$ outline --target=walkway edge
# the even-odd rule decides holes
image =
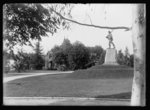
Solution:
[[[50,105],[54,103],[58,103],[62,101],[85,101],[89,100],[94,101],[121,101],[130,102],[130,99],[118,99],[102,98],[95,98],[79,97],[3,97],[3,101],[4,105]]]
[[[54,73],[56,72],[48,73],[35,73],[23,75],[19,76],[15,76],[7,77],[3,78],[3,83],[6,83],[10,81],[23,78],[30,77],[39,76],[44,75],[57,74],[63,74],[61,73],[66,74],[74,72],[72,71],[68,71],[64,72],[58,72]]]

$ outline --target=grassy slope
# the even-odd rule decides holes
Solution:
[[[132,78],[133,76],[133,68],[130,68],[126,66],[119,65],[119,66],[103,65],[98,65],[94,66],[88,69],[82,70],[78,70],[76,71],[72,74],[68,75],[69,78],[77,79],[81,78],[79,79],[92,78],[99,78],[103,79],[110,78],[110,79],[115,78]]]

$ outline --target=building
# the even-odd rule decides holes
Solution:
[[[50,69],[50,70],[54,69],[54,64],[52,60],[52,52],[50,51],[48,51],[45,57],[45,69],[48,69],[46,70]]]

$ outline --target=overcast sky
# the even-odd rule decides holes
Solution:
[[[93,24],[101,26],[124,26],[131,27],[132,23],[131,24],[132,16],[132,5],[130,4],[92,4],[89,9],[89,7],[88,5],[76,4],[72,11],[72,15],[74,20],[84,23],[90,24],[90,22],[89,15]],[[101,29],[90,27],[82,26],[77,24],[71,23],[71,30],[67,31],[61,31],[53,36],[49,35],[49,37],[43,37],[42,40],[41,44],[43,49],[44,54],[46,54],[50,49],[54,47],[54,45],[60,45],[63,41],[64,38],[68,38],[71,42],[72,43],[76,41],[80,41],[86,46],[92,46],[99,45],[106,49],[108,48],[108,41],[106,38],[107,33],[108,35],[108,30],[106,29]],[[122,49],[124,51],[127,46],[131,55],[133,52],[132,41],[131,37],[132,33],[131,32],[133,31],[116,30],[112,33],[114,40],[114,42],[116,46],[117,51],[118,50]],[[32,48],[26,46],[22,48],[24,49],[23,50],[27,52],[31,52],[33,51]]]

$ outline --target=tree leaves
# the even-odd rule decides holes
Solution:
[[[53,13],[50,12],[48,8],[47,10],[44,6],[43,8],[43,4],[20,4],[16,3],[14,4],[5,4],[3,8],[4,12],[4,18],[3,16],[4,24],[4,30],[6,30],[4,34],[4,38],[8,40],[10,44],[9,46],[13,46],[19,43],[24,44],[26,44],[31,39],[41,39],[41,36],[48,36],[47,33],[48,32],[52,34],[56,33],[59,28],[59,24],[60,26],[62,21],[61,18],[57,16],[53,16]],[[54,5],[53,7],[55,7]],[[63,26],[65,26],[64,24]]]

